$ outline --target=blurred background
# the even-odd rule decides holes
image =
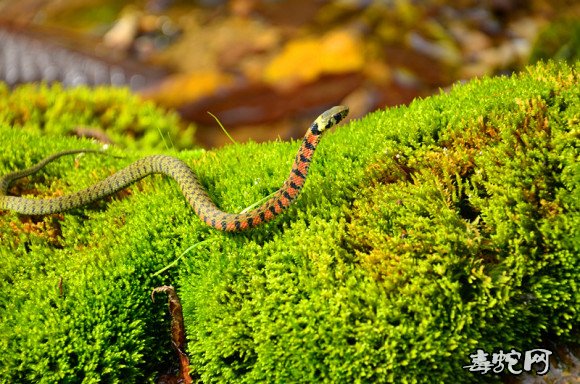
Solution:
[[[0,79],[12,87],[25,82],[62,82],[66,87],[103,85],[127,86],[142,97],[178,111],[185,121],[196,124],[196,142],[208,148],[221,146],[229,142],[209,112],[213,113],[237,141],[300,138],[313,118],[332,105],[345,104],[351,107],[351,118],[356,118],[376,109],[410,102],[414,98],[444,91],[454,83],[485,75],[509,74],[534,61],[548,58],[577,61],[580,49],[580,2],[559,0],[458,0],[374,0],[152,0],[130,1],[108,0],[0,0]]]

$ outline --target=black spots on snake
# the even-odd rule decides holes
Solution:
[[[305,141],[303,145],[306,148],[310,150],[315,150],[316,148],[317,147],[309,142]]]
[[[319,135],[323,132],[321,131],[320,131],[318,126],[318,122],[317,121],[313,123],[310,129],[311,132],[315,135]]]
[[[302,179],[305,179],[306,176],[301,172],[300,171],[299,169],[295,168],[293,168],[292,171],[295,175]]]

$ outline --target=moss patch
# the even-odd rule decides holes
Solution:
[[[534,348],[546,334],[572,340],[578,335],[579,235],[577,150],[579,106],[578,73],[564,66],[541,65],[513,78],[486,79],[455,87],[449,94],[418,101],[407,107],[377,112],[338,130],[323,143],[304,196],[297,203],[283,232],[259,238],[237,236],[189,257],[180,278],[192,362],[204,381],[247,382],[453,382],[494,381],[492,374],[482,376],[461,368],[471,363],[469,356],[477,347],[490,351]]]
[[[538,64],[519,76],[472,81],[445,94],[414,102],[409,106],[377,112],[326,135],[318,150],[302,195],[284,216],[245,234],[224,234],[203,225],[180,196],[174,183],[159,177],[148,178],[127,191],[87,208],[34,220],[9,213],[0,214],[0,285],[0,344],[3,348],[0,382],[147,382],[166,369],[162,362],[170,360],[169,325],[164,303],[150,303],[149,290],[163,284],[177,285],[184,308],[191,366],[204,382],[488,382],[498,378],[465,370],[476,347],[491,351],[534,348],[546,336],[575,341],[578,335],[580,229],[578,148],[580,99],[578,68],[560,64]],[[299,143],[277,143],[231,146],[212,153],[187,151],[173,153],[197,169],[201,180],[220,207],[235,213],[281,186]],[[46,195],[76,191],[152,150],[133,149],[124,159],[89,154],[60,160],[17,186],[19,192]],[[92,145],[80,139],[42,135],[40,119],[21,118],[34,129],[14,129],[5,116],[0,131],[6,150],[0,154],[0,174],[26,167],[53,151]],[[204,241],[173,268],[153,276],[192,245]]]
[[[31,132],[43,133],[48,137],[58,138],[64,135],[93,135],[101,138],[105,137],[117,146],[133,149],[145,149],[150,148],[159,149],[174,148],[181,149],[191,147],[193,143],[194,127],[181,124],[176,113],[166,113],[150,102],[144,102],[125,89],[101,87],[91,88],[83,86],[65,90],[59,85],[48,86],[31,84],[23,85],[11,90],[4,84],[0,82],[0,124],[10,126]]]

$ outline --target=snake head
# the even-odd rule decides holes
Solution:
[[[345,118],[348,114],[349,108],[345,106],[334,106],[321,114],[313,123],[311,129],[314,134],[319,134],[337,124]]]

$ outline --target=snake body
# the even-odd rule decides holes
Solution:
[[[177,182],[182,193],[197,215],[207,224],[219,230],[232,232],[246,230],[257,226],[272,219],[285,210],[297,197],[305,182],[313,155],[323,132],[344,119],[348,113],[348,107],[336,106],[321,114],[312,124],[306,133],[296,156],[289,176],[281,187],[273,196],[260,206],[246,213],[234,214],[221,211],[211,199],[193,171],[182,160],[166,155],[154,155],[145,157],[131,164],[110,176],[78,192],[50,199],[34,199],[7,195],[8,188],[13,181],[31,175],[61,156],[85,152],[100,152],[96,150],[87,149],[63,151],[50,156],[29,168],[11,173],[0,178],[0,209],[13,211],[27,215],[45,215],[64,211],[85,205],[114,193],[151,174],[160,173],[171,177]]]

